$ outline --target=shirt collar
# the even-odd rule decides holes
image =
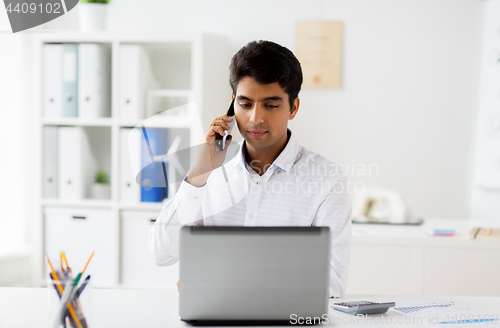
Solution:
[[[275,165],[283,170],[288,172],[292,166],[295,162],[299,151],[299,144],[294,135],[290,129],[287,129],[288,133],[290,133],[290,137],[285,147],[272,164]],[[245,159],[245,141],[243,141],[240,146],[239,154],[229,161],[228,164],[229,166],[234,167],[238,165],[243,165],[246,170]]]

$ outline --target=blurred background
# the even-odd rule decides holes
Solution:
[[[134,139],[134,127],[156,113],[194,101],[197,109],[186,108],[164,119],[170,123],[152,122],[148,127],[152,134],[168,131],[168,142],[156,150],[164,154],[178,140],[180,150],[194,144],[212,117],[224,113],[230,100],[228,69],[230,57],[250,40],[272,40],[296,52],[298,21],[334,21],[342,23],[340,88],[302,88],[300,111],[290,125],[301,145],[343,166],[355,189],[355,215],[361,221],[399,223],[395,225],[360,224],[354,226],[353,255],[348,293],[499,295],[500,290],[486,288],[500,271],[498,264],[483,264],[500,255],[499,240],[483,240],[471,246],[469,231],[474,227],[500,227],[500,106],[500,85],[495,78],[500,60],[500,5],[498,0],[274,0],[270,1],[190,0],[112,0],[106,7],[104,28],[82,32],[82,4],[55,20],[21,33],[12,34],[6,12],[0,9],[0,182],[0,286],[40,286],[46,278],[43,254],[65,250],[78,266],[95,249],[94,269],[97,287],[128,287],[172,288],[176,268],[155,271],[147,256],[147,233],[167,194],[145,196],[144,185],[127,193],[123,172],[137,172],[136,167],[123,168],[132,151],[140,152],[140,139]],[[71,112],[73,107],[51,108],[44,97],[59,81],[49,73],[48,53],[55,54],[65,63],[67,51],[78,53],[74,83],[99,83],[102,106],[87,117]],[[85,186],[77,192],[48,186],[46,179],[48,174],[79,174]],[[484,289],[464,287],[478,274],[453,265],[462,259],[483,272]],[[129,108],[124,89],[143,97],[139,115]],[[441,228],[453,230],[453,237],[428,237],[429,230]],[[84,64],[104,76],[83,82]],[[78,173],[65,173],[64,167],[73,167],[78,162]],[[98,183],[107,186],[103,192],[92,189]],[[424,218],[423,225],[404,225]],[[142,84],[124,83],[125,76]],[[202,123],[189,121],[196,114]]]

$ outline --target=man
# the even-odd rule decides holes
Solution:
[[[207,145],[201,148],[197,160],[173,199],[166,203],[150,234],[149,249],[157,265],[171,265],[178,261],[178,241],[181,225],[270,226],[329,226],[331,235],[330,284],[330,297],[341,297],[345,291],[350,260],[351,228],[351,203],[347,188],[347,179],[338,165],[300,146],[291,131],[287,128],[288,122],[296,116],[300,102],[298,96],[302,82],[302,72],[299,62],[290,50],[275,43],[267,41],[254,41],[246,45],[235,54],[230,64],[230,81],[236,122],[244,141],[240,147],[237,155],[222,166],[231,140],[231,135],[223,151],[215,143],[216,134],[225,135],[233,118],[223,115],[213,119],[205,136]],[[310,133],[314,133],[315,126],[311,126]]]

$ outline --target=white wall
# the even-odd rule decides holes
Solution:
[[[113,0],[109,6],[108,29],[127,31],[163,31],[167,34],[182,32],[207,32],[225,35],[230,39],[232,54],[249,41],[256,39],[272,40],[295,50],[295,21],[311,19],[338,20],[344,22],[343,88],[336,90],[302,90],[301,95],[301,110],[291,126],[302,144],[336,162],[346,165],[377,165],[379,174],[370,176],[357,176],[350,171],[352,181],[360,181],[401,191],[416,215],[439,217],[466,217],[470,182],[472,145],[472,131],[476,108],[481,18],[481,0],[319,0],[245,1],[223,0],[155,0]],[[77,9],[45,26],[50,29],[77,29]]]
[[[26,224],[29,205],[27,201],[31,191],[29,187],[30,165],[30,158],[28,150],[29,137],[27,138],[29,115],[25,106],[29,91],[28,87],[30,83],[26,77],[27,68],[27,35],[18,35],[12,34],[6,11],[1,8],[0,13],[0,142],[0,252],[12,249],[16,245],[22,244],[26,241],[27,233]]]
[[[484,2],[483,11],[483,20],[479,90],[478,109],[475,133],[475,144],[473,178],[472,177],[470,215],[472,219],[498,221],[500,216],[500,130],[495,134],[492,128],[500,123],[500,99],[498,90],[500,89],[500,66],[498,60],[498,51],[500,23],[500,0],[489,0]]]

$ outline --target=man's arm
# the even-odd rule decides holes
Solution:
[[[155,224],[151,230],[149,240],[149,251],[155,262],[158,266],[172,265],[178,261],[179,249],[179,237],[181,227],[185,225],[199,225],[203,224],[202,201],[207,188],[206,183],[213,170],[221,166],[225,158],[232,136],[228,137],[226,147],[221,151],[215,143],[216,134],[225,135],[225,131],[230,129],[228,123],[235,119],[225,115],[213,119],[207,131],[205,138],[205,145],[201,145],[196,163],[191,169],[175,196],[165,204]]]
[[[206,190],[206,186],[199,188],[193,186],[186,182],[183,182],[175,197],[166,203],[150,232],[149,243],[149,251],[156,265],[163,266],[175,264],[178,260],[179,252],[179,237],[181,227],[185,225],[202,225],[203,221],[203,217],[201,207],[201,201]]]
[[[330,284],[329,289],[330,293],[330,297],[340,297],[344,294],[347,284],[350,260],[352,232],[351,215],[352,208],[351,199],[347,189],[347,177],[342,173],[334,184],[332,189],[326,198],[320,206],[312,225],[315,226],[330,226],[331,246],[330,271]]]

